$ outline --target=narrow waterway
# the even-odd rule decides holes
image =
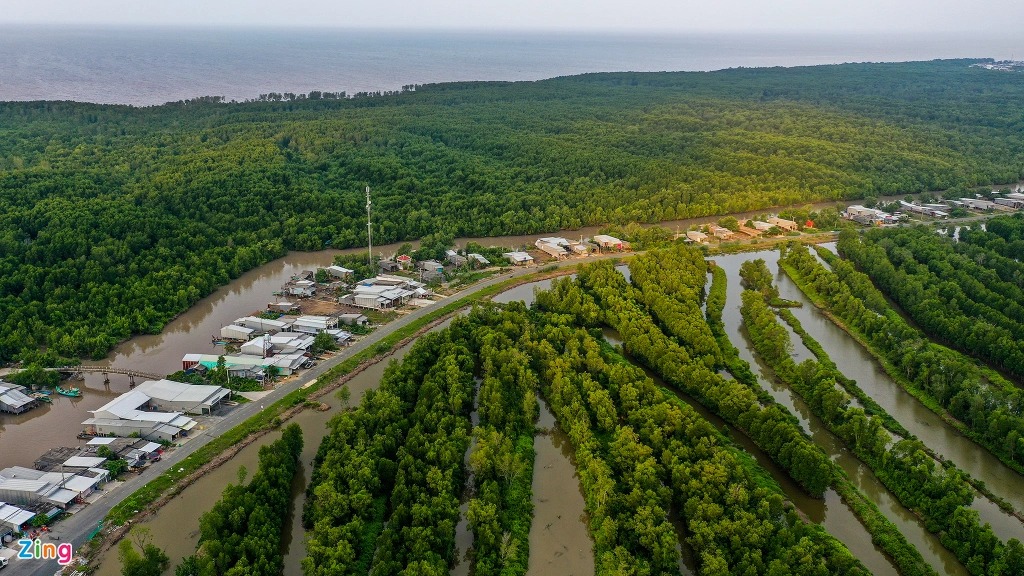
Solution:
[[[536,453],[532,491],[534,514],[529,537],[530,550],[527,574],[531,576],[592,575],[595,569],[592,539],[588,532],[584,497],[575,465],[570,441],[557,424],[554,416],[544,399],[539,399],[540,410],[537,425],[539,432],[534,438],[534,449]]]
[[[867,350],[814,306],[785,274],[777,273],[777,284],[783,297],[803,302],[804,307],[792,310],[807,332],[823,346],[842,373],[851,378],[884,409],[937,454],[952,461],[962,470],[985,483],[986,487],[998,496],[1008,501],[1018,510],[1024,510],[1024,477],[1006,466],[989,452],[947,425],[943,420],[896,384]],[[979,504],[974,508],[979,510],[983,522],[989,522],[1000,539],[1016,538],[1024,541],[1024,525],[1019,520],[991,505],[987,506]],[[773,271],[777,269],[778,252],[773,252],[768,255],[775,259],[769,264]]]
[[[758,464],[767,471],[782,489],[785,496],[805,518],[820,525],[850,549],[873,574],[880,575],[898,573],[888,558],[872,541],[870,534],[852,511],[834,490],[828,490],[822,499],[810,498],[799,486],[744,434],[736,431],[724,421],[697,402],[669,387],[655,374],[645,367],[638,364],[654,381],[679,397],[720,430],[726,430],[735,444],[754,457]],[[522,300],[528,305],[534,301],[534,287],[542,285],[542,281],[517,287],[516,297],[508,297],[512,291],[502,294],[503,301]],[[611,327],[603,327],[602,332],[606,340],[614,346],[622,346],[621,336]],[[628,266],[621,265],[616,268],[628,276]],[[904,510],[910,523],[907,527],[912,527],[913,516]],[[730,302],[738,302],[738,293]],[[826,452],[834,454],[827,447]],[[682,560],[688,560],[685,553]],[[831,435],[824,431],[826,438]]]
[[[475,482],[474,475],[469,465],[470,457],[476,442],[474,435],[464,455],[464,465],[466,469],[463,492],[460,496],[459,521],[456,526],[455,539],[455,550],[453,562],[450,572],[451,576],[468,576],[471,571],[472,563],[471,550],[475,539],[469,523],[468,515],[469,503],[475,494]],[[478,377],[475,381],[473,408],[471,415],[471,423],[474,431],[479,424],[479,399],[481,382]]]
[[[825,427],[798,395],[776,379],[773,372],[754,355],[740,315],[740,296],[743,290],[740,285],[739,266],[745,261],[760,258],[764,259],[772,271],[777,270],[777,251],[766,251],[713,257],[714,261],[726,271],[728,279],[726,305],[722,315],[727,333],[742,358],[748,362],[758,375],[762,385],[776,401],[785,406],[794,414],[811,437],[847,474],[852,482],[904,535],[908,541],[917,548],[924,558],[938,573],[966,575],[966,570],[953,554],[943,547],[936,536],[927,531],[921,521],[889,492],[868,467],[847,450],[844,444]],[[803,321],[797,313],[814,307],[802,299],[780,289],[781,297],[804,303],[803,307],[790,309]],[[821,342],[833,357],[843,355],[846,350]],[[823,521],[823,526],[832,533],[832,529]],[[860,558],[864,557],[853,551]]]

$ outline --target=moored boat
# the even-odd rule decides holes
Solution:
[[[78,387],[73,387],[66,389],[56,385],[55,390],[60,395],[71,397],[81,397],[81,392]]]

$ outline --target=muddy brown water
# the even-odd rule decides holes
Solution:
[[[140,525],[150,528],[154,544],[165,550],[172,560],[172,566],[163,574],[173,574],[173,568],[180,559],[195,552],[199,537],[199,517],[216,503],[227,484],[236,483],[239,469],[244,465],[250,476],[257,470],[259,448],[272,442],[281,436],[277,431],[264,436],[244,448],[229,461],[190,485],[173,501],[156,512]],[[329,411],[305,410],[289,421],[299,424],[303,431],[304,448],[300,460],[301,468],[292,490],[293,502],[286,519],[283,545],[284,549],[284,576],[298,576],[302,575],[301,564],[305,551],[301,513],[304,505],[306,483],[312,474],[312,461],[322,440],[326,436],[328,420],[339,411],[342,403],[333,392],[318,399],[332,407]],[[347,382],[351,397],[350,405],[357,405],[366,391],[377,387],[390,361],[399,361],[411,347],[410,343],[398,349],[388,358],[369,367]],[[101,558],[96,575],[101,576],[119,576],[120,564],[114,548]],[[442,330],[449,322],[445,322],[430,331]]]
[[[828,490],[822,499],[811,498],[794,483],[791,478],[745,435],[736,431],[717,416],[692,399],[667,386],[654,373],[642,366],[637,365],[657,383],[674,393],[720,430],[726,430],[733,441],[742,449],[753,456],[760,466],[765,469],[780,486],[785,496],[809,520],[819,524],[851,550],[871,572],[877,575],[894,575],[899,573],[889,559],[872,541],[870,534],[849,507],[834,490]],[[885,498],[888,494],[875,478],[871,477],[881,490],[867,496],[881,508],[885,505],[895,509],[892,513],[902,512],[903,524],[897,523],[897,527],[910,529],[919,528],[922,542],[928,542],[925,530],[917,524],[914,516],[891,497]],[[528,305],[532,303],[534,293],[532,285],[521,285],[515,294]],[[609,327],[604,327],[601,332],[612,345],[621,346],[623,341],[617,331]],[[825,451],[835,458],[838,442],[833,439],[831,452],[827,446]],[[940,569],[939,573],[966,574],[952,570],[957,565],[955,559],[950,571]],[[628,274],[628,267],[621,265],[616,268]],[[938,547],[937,554],[945,550],[936,542],[930,543]],[[729,303],[738,302],[738,293],[730,299]],[[730,334],[736,344],[745,342]],[[828,440],[828,431],[819,431],[826,435],[822,440]],[[730,288],[734,281],[730,277]]]
[[[137,336],[121,344],[104,360],[83,362],[88,365],[130,368],[153,374],[166,375],[181,369],[181,357],[189,353],[223,353],[223,347],[212,345],[211,335],[219,335],[220,328],[238,318],[266,308],[267,303],[275,301],[273,294],[295,273],[330,264],[338,250],[313,253],[293,253],[246,273],[202,300],[169,323],[160,334]],[[0,415],[0,467],[16,465],[30,466],[50,446],[78,446],[76,434],[84,429],[81,422],[92,416],[88,411],[96,409],[129,389],[128,376],[111,374],[109,387],[103,384],[103,374],[86,372],[84,380],[73,383],[84,391],[82,397],[72,400],[54,395],[54,406],[34,409],[20,416]]]
[[[534,436],[534,447],[536,454],[532,487],[534,512],[529,539],[530,550],[527,574],[531,576],[580,575],[592,575],[595,569],[592,539],[587,528],[588,518],[585,512],[585,501],[576,469],[570,440],[558,426],[546,402],[541,399],[537,426],[544,432]]]
[[[775,378],[772,371],[755,357],[740,314],[740,295],[743,289],[740,285],[739,266],[748,259],[763,258],[771,270],[777,270],[777,251],[758,252],[714,257],[715,262],[725,270],[728,278],[727,301],[723,315],[726,332],[739,351],[740,357],[748,362],[757,374],[762,385],[776,401],[785,406],[794,414],[811,437],[847,474],[852,482],[868,499],[874,503],[888,520],[893,523],[929,564],[940,574],[967,575],[966,570],[953,554],[943,547],[936,536],[928,531],[918,517],[906,508],[888,490],[867,466],[846,449],[845,445],[829,431],[811,411],[802,398]],[[812,307],[805,299],[784,291],[780,288],[781,297],[804,303],[803,307],[791,309],[794,313]],[[833,358],[842,354],[843,348],[830,347],[828,343],[821,343]],[[832,342],[833,345],[856,345],[855,342]],[[851,549],[857,557],[864,558],[856,550]],[[797,316],[803,323],[803,317]]]
[[[792,310],[809,334],[827,350],[842,350],[842,353],[829,353],[839,370],[856,381],[860,387],[913,434],[939,455],[954,462],[961,470],[982,481],[995,495],[1008,501],[1019,511],[1024,511],[1024,477],[1005,465],[984,448],[962,435],[894,382],[869,352],[807,300],[787,275],[779,273],[776,279],[784,298],[793,299],[800,297],[805,307]],[[1024,541],[1024,523],[993,505],[975,504],[983,521],[990,523],[1000,539],[1016,538]]]

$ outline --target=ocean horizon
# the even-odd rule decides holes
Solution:
[[[945,34],[910,35],[882,34],[619,33],[577,32],[432,31],[277,28],[84,27],[27,25],[0,26],[0,101],[62,100],[147,106],[204,96],[220,96],[228,100],[248,100],[270,92],[307,93],[314,90],[352,93],[398,90],[406,85],[461,81],[528,81],[592,72],[708,71],[740,67],[800,66],[854,62],[890,62],[952,58],[1013,58],[1015,41],[1012,37]]]

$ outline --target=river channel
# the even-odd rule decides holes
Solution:
[[[776,278],[781,297],[802,302],[805,306],[792,310],[807,332],[824,347],[843,374],[856,380],[859,386],[901,424],[937,454],[953,462],[962,470],[985,483],[986,487],[996,495],[1008,501],[1018,510],[1024,510],[1024,479],[983,448],[958,432],[893,381],[870,353],[847,333],[830,320],[804,296],[797,286],[784,273],[777,273]],[[978,495],[972,507],[979,511],[982,521],[990,523],[996,534],[1003,540],[1014,538],[1024,541],[1024,524],[1014,517],[1000,510],[983,496]],[[778,251],[773,251],[756,256],[765,259],[773,271],[778,271]]]
[[[877,575],[893,575],[898,573],[888,558],[873,543],[870,535],[851,510],[833,489],[828,490],[822,499],[811,498],[799,488],[785,472],[781,469],[745,435],[737,431],[697,402],[667,386],[652,371],[640,366],[655,382],[674,393],[720,430],[726,430],[734,443],[753,456],[760,466],[766,470],[781,487],[786,497],[806,519],[821,525],[831,534],[844,543],[871,572]],[[529,304],[534,301],[534,289],[544,289],[550,287],[550,279],[522,285],[494,297],[494,301],[507,302],[513,300],[521,300]],[[615,330],[606,327],[602,331],[606,340],[614,345],[621,346],[621,338]],[[879,500],[885,498],[877,493],[868,493],[867,497],[882,506]],[[907,516],[906,528],[914,528],[913,516],[904,510]],[[629,272],[627,265],[620,265],[615,267],[628,278]],[[940,573],[961,574],[966,572],[939,570]],[[684,552],[683,559],[685,563],[688,559]],[[738,302],[738,296],[729,303]],[[904,525],[896,524],[903,530]]]

